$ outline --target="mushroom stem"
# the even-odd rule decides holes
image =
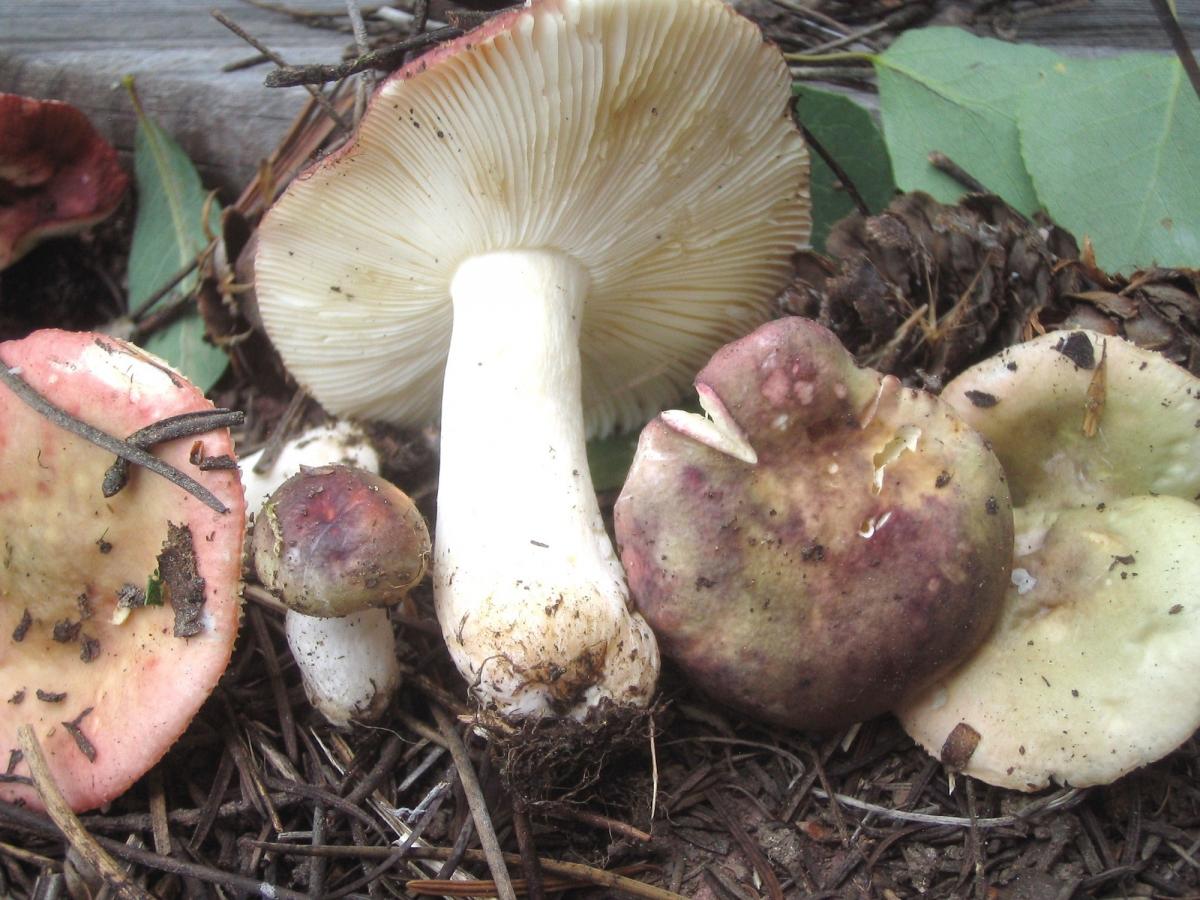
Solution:
[[[656,643],[643,618],[630,610],[624,577],[601,518],[586,460],[578,339],[589,278],[582,266],[563,252],[537,250],[493,252],[469,258],[459,266],[451,285],[455,322],[444,382],[441,461],[434,576],[438,615],[454,660],[483,703],[508,716],[567,715],[582,719],[605,698],[623,705],[645,706],[654,690],[659,661]]]

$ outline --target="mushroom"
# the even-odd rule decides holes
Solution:
[[[946,387],[942,397],[990,441],[1009,477],[1017,522],[1012,579],[997,626],[982,647],[964,664],[901,705],[897,713],[909,734],[952,767],[997,786],[1032,792],[1054,782],[1080,787],[1107,783],[1172,751],[1200,727],[1200,555],[1200,401],[1200,381],[1160,355],[1117,338],[1084,331],[1054,332],[1009,349],[961,374]],[[946,743],[954,733],[970,735],[969,752],[947,756]]]
[[[230,658],[240,619],[239,585],[245,510],[235,472],[197,469],[189,464],[194,438],[172,440],[154,448],[155,456],[192,476],[228,509],[221,514],[163,478],[138,470],[122,491],[106,499],[101,489],[112,454],[59,427],[0,384],[0,533],[3,537],[3,564],[0,568],[0,747],[9,765],[0,779],[0,799],[42,806],[17,749],[17,728],[32,725],[49,761],[53,777],[72,809],[89,810],[119,795],[155,763],[183,731],[216,684]],[[111,435],[124,436],[168,417],[212,409],[201,393],[161,361],[130,345],[102,335],[46,330],[0,346],[0,363],[58,408]],[[232,456],[233,444],[226,429],[202,435],[205,457]]]
[[[484,708],[512,718],[558,715],[582,719],[602,704],[645,706],[656,682],[659,654],[642,617],[630,611],[624,578],[601,519],[584,454],[585,435],[634,426],[674,397],[711,350],[767,317],[770,300],[789,280],[791,252],[809,235],[806,151],[789,115],[790,81],[785,63],[754,26],[719,0],[533,0],[405,67],[383,84],[352,143],[294,182],[262,223],[256,266],[258,306],[267,330],[295,377],[331,412],[417,424],[441,414],[441,460],[433,579],[439,618],[453,658]]]
[[[97,133],[83,113],[66,103],[0,93],[0,228],[0,271],[18,260],[43,238],[78,232],[108,217],[115,209],[128,186],[128,177],[119,166],[115,150]]]
[[[248,498],[257,498],[262,512],[256,517],[251,552],[260,582],[287,607],[284,630],[311,704],[337,727],[375,720],[385,712],[402,679],[387,607],[402,599],[423,576],[430,554],[430,539],[423,519],[405,493],[377,475],[378,455],[360,429],[346,422],[313,428],[285,445],[274,465],[265,474],[255,474],[249,457],[242,470]]]
[[[889,710],[904,694],[956,665],[980,643],[995,619],[1009,576],[1012,523],[1009,496],[998,462],[980,437],[937,398],[856,364],[832,333],[808,319],[791,318],[774,321],[718,351],[694,382],[706,415],[666,411],[643,430],[631,471],[614,509],[617,539],[633,597],[664,648],[698,688],[744,713],[778,724],[820,731],[835,729]]]

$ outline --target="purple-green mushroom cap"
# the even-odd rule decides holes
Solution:
[[[747,715],[787,726],[825,732],[882,713],[965,658],[987,636],[1010,579],[1013,533],[1011,501],[1001,468],[983,439],[936,397],[859,366],[831,332],[806,319],[791,318],[771,322],[719,351],[694,380],[707,417],[671,410],[644,429],[631,471],[615,509],[617,540],[633,598],[669,655],[706,693]]]

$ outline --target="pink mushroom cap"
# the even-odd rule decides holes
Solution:
[[[0,206],[0,270],[17,261],[45,237],[75,233],[102,220],[115,210],[130,181],[118,162],[116,151],[101,137],[81,111],[66,103],[0,93]]]
[[[100,486],[113,455],[57,426],[0,385],[0,533],[3,537],[0,597],[0,759],[10,760],[0,783],[0,799],[42,807],[25,763],[13,756],[19,726],[32,725],[60,790],[75,811],[91,809],[120,795],[165,754],[212,691],[230,659],[240,619],[239,581],[245,510],[237,471],[202,471],[188,461],[195,440],[202,440],[205,456],[233,455],[233,444],[226,429],[157,445],[152,453],[201,482],[229,508],[221,515],[165,479],[136,467],[123,491],[106,500]],[[213,408],[200,391],[161,361],[124,342],[97,334],[44,330],[22,340],[0,344],[0,361],[55,406],[110,434],[122,437],[166,417]],[[201,606],[193,611],[193,635],[176,637],[178,599],[170,588],[172,574],[187,581]],[[145,592],[156,569],[163,578],[163,603],[118,611],[118,594],[128,585]],[[162,554],[170,532],[176,560],[194,555],[194,572]]]

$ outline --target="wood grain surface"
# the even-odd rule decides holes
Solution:
[[[83,109],[118,148],[127,153],[132,146],[135,117],[119,78],[132,73],[147,111],[186,148],[207,182],[232,195],[252,175],[259,160],[271,150],[308,96],[302,88],[268,89],[261,84],[269,65],[226,74],[221,67],[253,55],[254,51],[213,19],[210,10],[217,6],[291,63],[337,62],[350,44],[349,35],[307,26],[293,17],[234,0],[0,0],[0,90],[68,100]],[[1014,4],[1022,10],[1014,16],[1001,10],[986,22],[982,31],[1040,43],[1075,48],[1077,52],[1107,52],[1117,48],[1168,48],[1148,0],[1093,0],[1082,4]],[[1200,45],[1200,0],[1178,0],[1178,12],[1195,47]],[[288,9],[337,12],[345,9],[338,0],[284,0]],[[978,4],[946,2],[938,19],[953,23],[956,12]],[[748,0],[775,6],[770,0]]]

